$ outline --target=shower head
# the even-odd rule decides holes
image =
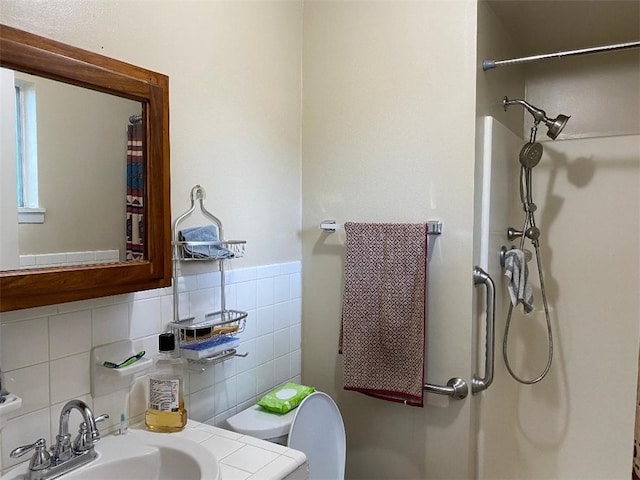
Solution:
[[[545,111],[534,106],[523,100],[509,100],[505,95],[503,102],[504,110],[506,111],[508,106],[517,104],[521,105],[528,110],[530,114],[534,117],[535,124],[542,122],[546,125],[548,129],[547,136],[552,139],[555,140],[565,126],[570,117],[562,114],[560,114],[554,119],[547,118]]]
[[[542,157],[543,153],[543,149],[541,144],[537,143],[533,143],[529,142],[524,145],[520,151],[519,158],[521,165],[527,168],[534,168],[540,161]]]

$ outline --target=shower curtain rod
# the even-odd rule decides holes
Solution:
[[[617,51],[634,48],[640,48],[640,41],[635,41],[631,42],[623,43],[618,44],[565,51],[555,52],[557,53],[544,54],[499,61],[493,60],[484,60],[482,63],[483,70],[486,71],[497,67],[514,65],[552,58],[558,58],[568,56]]]

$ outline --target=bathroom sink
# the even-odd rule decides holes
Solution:
[[[221,479],[217,460],[213,454],[202,446],[181,436],[173,434],[162,434],[132,429],[124,436],[105,436],[94,445],[98,456],[93,462],[57,478],[61,480],[111,480],[115,479],[158,480],[198,479],[217,480]],[[7,473],[1,480],[21,480],[27,469],[27,461]]]

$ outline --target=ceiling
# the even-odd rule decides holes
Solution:
[[[485,0],[501,20],[513,40],[521,50],[521,55],[525,56],[635,41],[640,41],[640,0]]]

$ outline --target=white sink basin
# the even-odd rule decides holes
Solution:
[[[148,480],[172,480],[193,479],[220,480],[221,478],[217,460],[213,454],[201,445],[177,435],[153,433],[142,430],[130,430],[128,434],[121,436],[106,436],[96,443],[95,449],[99,456],[92,462],[58,478],[62,480],[102,480],[125,479]],[[1,480],[22,479],[27,470],[27,461],[7,473]]]

